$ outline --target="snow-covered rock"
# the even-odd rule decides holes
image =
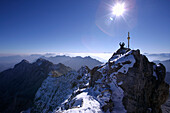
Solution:
[[[86,85],[89,78],[88,76],[87,78],[87,74],[89,71],[88,67],[82,67],[78,72],[74,71],[71,71],[66,74],[62,75],[58,77],[49,76],[49,77],[45,80],[44,81],[39,89],[36,94],[34,101],[34,107],[32,108],[32,112],[36,112],[47,113],[52,112],[67,99],[70,98],[70,97],[75,90],[77,90],[77,88],[81,86],[85,86]],[[79,84],[78,82],[79,79]],[[51,76],[51,73],[50,74]]]
[[[136,112],[134,113],[145,112],[149,113],[154,112],[158,112],[161,110],[160,106],[165,102],[168,96],[168,88],[169,86],[165,83],[164,78],[165,74],[164,73],[165,70],[163,65],[157,65],[148,61],[148,60],[145,56],[141,55],[139,50],[128,50],[127,48],[126,52],[119,51],[113,54],[107,63],[101,65],[96,67],[91,70],[90,75],[89,87],[82,89],[81,88],[77,89],[73,95],[68,99],[55,111],[56,113],[61,112],[83,112],[87,113],[92,112],[106,112],[117,113]],[[93,104],[89,106],[87,99],[90,103],[92,101]],[[84,107],[87,105],[88,107]],[[94,110],[92,109],[97,108]],[[89,98],[86,97],[91,97]]]
[[[57,77],[49,77],[46,79],[36,95],[33,111],[46,113],[49,112],[58,113],[62,112],[67,113],[77,113],[81,112],[86,113],[104,113],[102,112],[111,113],[157,113],[161,112],[161,105],[165,102],[168,97],[169,91],[168,92],[169,86],[164,80],[165,78],[165,67],[161,64],[157,65],[151,62],[149,62],[146,56],[140,54],[140,50],[131,50],[126,48],[122,48],[113,54],[113,55],[108,61],[107,63],[97,66],[90,70],[86,67],[82,67],[78,72],[74,72],[74,74]]]

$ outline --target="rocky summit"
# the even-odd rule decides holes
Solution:
[[[121,48],[115,52],[111,58],[105,64],[99,65],[95,67],[91,70],[87,67],[83,67],[77,72],[71,72],[67,74],[63,75],[59,77],[53,77],[51,76],[47,78],[39,89],[34,100],[34,106],[30,112],[40,112],[46,113],[51,112],[56,113],[65,112],[70,113],[68,112],[77,113],[81,112],[90,113],[101,113],[105,112],[109,113],[162,113],[161,105],[165,103],[168,98],[169,92],[169,85],[164,81],[166,73],[165,67],[161,64],[157,64],[148,61],[147,57],[141,54],[139,50],[132,50],[125,48]]]

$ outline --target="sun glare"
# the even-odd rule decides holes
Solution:
[[[125,11],[124,3],[117,3],[117,4],[113,6],[112,10],[112,14],[116,15],[117,16],[122,16]]]

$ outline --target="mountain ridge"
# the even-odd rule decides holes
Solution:
[[[44,59],[38,59],[36,62],[30,63],[26,60],[23,60],[19,63],[14,66],[14,68],[9,69],[2,72],[0,74],[0,112],[8,112],[17,113],[28,108],[32,106],[34,97],[38,89],[41,85],[44,80],[48,77],[50,72],[54,72],[55,74],[55,76],[59,76],[63,74],[66,74],[67,72],[72,70],[71,68],[67,67],[62,64],[55,65],[52,63]],[[59,68],[62,66],[62,69]]]
[[[83,57],[80,56],[72,57],[64,55],[58,55],[54,57],[48,57],[41,55],[37,54],[39,55],[22,56],[17,55],[17,56],[1,57],[0,58],[0,72],[1,72],[7,69],[14,67],[15,64],[20,62],[23,59],[25,59],[30,62],[35,62],[37,59],[42,58],[50,61],[55,64],[62,63],[67,66],[71,67],[72,69],[77,70],[81,68],[81,67],[86,65],[91,68],[92,68],[96,65],[98,65],[102,63],[101,61],[100,63],[100,61],[93,58],[89,56]],[[91,61],[91,65],[90,63]]]
[[[53,104],[49,102],[48,107],[43,107],[35,98],[34,105],[36,106],[33,111],[46,113],[51,112],[57,113],[61,112],[65,113],[66,112],[88,112],[86,113],[93,112],[110,112],[123,113],[127,112],[132,113],[132,112],[137,113],[141,112],[142,113],[156,113],[161,112],[161,105],[167,100],[169,93],[169,85],[164,81],[165,77],[165,67],[161,64],[156,65],[155,63],[148,61],[147,57],[141,54],[139,50],[133,50],[121,48],[116,52],[113,55],[107,62],[101,65],[95,67],[91,70],[86,73],[79,74],[78,76],[74,78],[75,83],[68,82],[69,84],[73,84],[74,87],[67,87],[67,90],[72,90],[67,98],[64,102],[57,104],[53,103]],[[50,99],[51,101],[58,100],[57,95],[62,96],[59,92],[55,92],[59,86],[55,86],[54,91],[50,92],[48,87],[43,87],[47,85],[42,85],[44,90],[36,92],[43,96],[39,100],[40,103],[42,100],[44,105],[46,103],[43,98]],[[41,92],[48,90],[48,94],[41,94]],[[44,98],[43,95],[47,95]]]
[[[54,57],[41,57],[48,60],[54,63],[55,64],[62,63],[67,66],[68,66],[77,71],[79,69],[83,66],[88,66],[91,70],[94,66],[99,65],[103,63],[99,61],[90,57],[91,56],[82,57],[80,56],[72,57],[64,55],[58,55]]]

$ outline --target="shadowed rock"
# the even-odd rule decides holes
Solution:
[[[13,69],[9,69],[0,73],[0,112],[7,113],[18,113],[31,107],[33,103],[33,101],[35,94],[42,83],[48,76],[49,72],[54,71],[56,71],[61,74],[64,74],[71,70],[71,68],[67,67],[62,64],[55,65],[52,63],[44,59],[38,59],[37,61],[33,63],[29,63],[28,61],[24,60],[23,60],[19,63],[15,65]]]

